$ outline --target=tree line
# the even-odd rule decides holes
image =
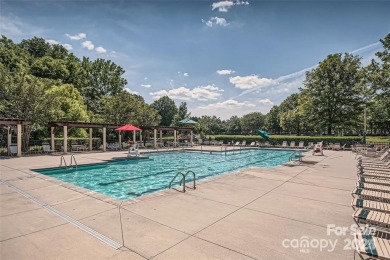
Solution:
[[[260,128],[275,133],[319,134],[347,133],[363,129],[364,112],[366,115],[369,128],[373,133],[390,133],[390,34],[381,40],[384,50],[376,53],[377,61],[373,59],[367,67],[362,66],[360,57],[349,54],[332,54],[319,63],[318,67],[308,72],[302,88],[285,99],[279,106],[275,106],[265,115],[259,112],[250,113],[240,117],[234,116],[225,121],[215,116],[192,117],[185,102],[181,102],[178,107],[173,100],[166,96],[159,99],[148,105],[141,96],[129,93],[124,89],[128,82],[123,76],[126,71],[110,60],[101,59],[91,60],[87,57],[79,58],[60,45],[47,43],[44,39],[35,37],[16,43],[3,35],[0,40],[0,117],[15,118],[22,118],[33,124],[24,128],[25,139],[29,139],[32,130],[35,135],[48,136],[47,123],[51,121],[78,121],[122,124],[178,126],[180,120],[189,117],[197,122],[196,129],[201,134],[249,134]],[[74,130],[73,134],[80,136],[85,135],[84,130]]]

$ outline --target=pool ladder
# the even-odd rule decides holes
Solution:
[[[67,168],[72,168],[73,164],[73,162],[77,170],[78,165],[77,163],[74,155],[71,155],[71,161],[69,166],[67,165],[64,155],[61,155],[60,166],[61,167],[62,167],[64,162],[64,166]]]
[[[186,190],[186,178],[188,174],[192,174],[193,176],[193,187],[190,189],[196,189],[196,174],[192,171],[187,171],[186,175],[180,172],[179,172],[174,176],[169,184],[169,189],[171,189],[173,183],[178,176],[180,176],[182,177],[180,181],[180,186],[181,184],[183,188],[182,192],[185,192]],[[188,188],[190,188],[189,186]]]

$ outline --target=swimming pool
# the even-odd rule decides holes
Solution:
[[[295,151],[291,150],[250,149],[239,152],[228,152],[225,157],[225,153],[187,152],[167,152],[150,154],[149,159],[108,161],[110,162],[91,165],[87,165],[69,169],[58,168],[35,170],[40,173],[91,190],[122,200],[126,200],[150,193],[162,190],[167,189],[170,181],[177,172],[181,172],[185,173],[189,170],[196,172],[196,179],[199,180],[253,166],[270,168],[288,162],[290,155]],[[193,179],[188,174],[187,183]],[[174,184],[179,184],[179,180]]]

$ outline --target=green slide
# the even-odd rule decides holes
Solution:
[[[258,135],[259,134],[263,139],[268,140],[269,140],[269,135],[267,131],[261,130],[258,130],[256,131]]]

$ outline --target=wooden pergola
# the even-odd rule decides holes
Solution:
[[[106,138],[106,129],[114,129],[118,128],[123,125],[104,123],[76,122],[72,121],[61,121],[59,122],[50,122],[49,125],[51,128],[51,149],[55,151],[55,133],[56,129],[63,128],[63,153],[65,154],[67,153],[68,141],[67,135],[69,130],[73,128],[89,128],[89,150],[92,151],[92,128],[101,128],[103,131],[103,152],[105,152],[107,147]],[[162,131],[174,131],[174,141],[176,144],[177,138],[177,131],[191,131],[191,145],[193,141],[193,127],[179,127],[157,126],[139,126],[142,131],[147,130],[153,130],[154,134],[153,140],[153,145],[156,149],[157,145],[157,131],[160,131],[160,140],[162,140]],[[136,142],[136,135],[133,131],[133,141]],[[118,140],[121,145],[121,136],[120,133]],[[140,142],[142,142],[142,134],[140,134]]]
[[[139,127],[143,130],[153,130],[154,134],[153,143],[154,148],[158,147],[157,146],[157,131],[159,131],[160,139],[161,142],[162,140],[162,131],[173,131],[174,135],[174,143],[178,142],[177,141],[177,131],[190,131],[190,142],[192,147],[193,139],[193,127],[188,127],[182,126],[178,127],[158,126],[141,126]]]
[[[9,156],[11,154],[12,136],[12,130],[16,127],[17,140],[16,147],[17,145],[17,150],[16,155],[21,158],[22,152],[22,126],[24,125],[28,125],[31,123],[22,119],[14,118],[0,118],[0,126],[4,126],[7,127],[7,144],[8,152]]]

